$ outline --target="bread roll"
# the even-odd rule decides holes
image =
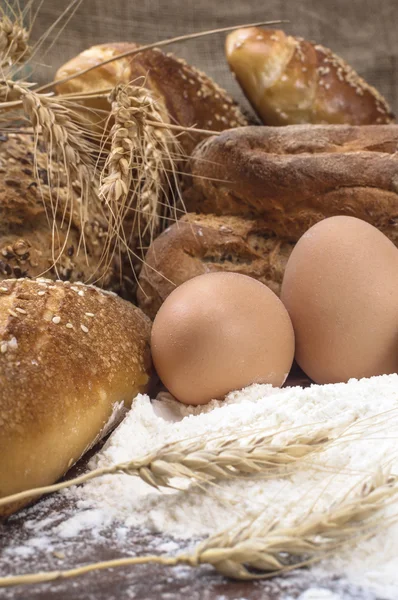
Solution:
[[[36,145],[33,136],[22,130],[19,134],[0,135],[0,281],[5,278],[36,277],[45,274],[50,278],[74,281],[96,282],[102,286],[120,292],[120,277],[117,263],[106,265],[101,262],[103,240],[106,235],[106,225],[98,207],[90,204],[90,216],[84,227],[85,244],[82,243],[82,224],[79,213],[79,188],[70,189],[61,163],[52,163],[52,183],[50,179],[47,155],[40,144]]]
[[[394,118],[388,103],[373,87],[368,84],[348,65],[329,49],[296,37],[290,36],[279,30],[266,30],[253,27],[233,31],[226,39],[226,53],[229,64],[248,99],[264,123],[268,125],[282,125],[308,123],[350,124],[355,125],[390,123]]]
[[[124,409],[128,408],[136,394],[146,390],[150,372],[150,355],[149,346],[150,322],[137,307],[97,288],[80,284],[72,285],[62,281],[18,279],[1,281],[0,286],[0,497],[55,482],[90,448],[106,429],[115,425]],[[15,505],[0,508],[0,515],[7,515],[20,507]]]
[[[282,239],[294,242],[315,223],[326,217],[338,215],[352,215],[373,224],[398,245],[398,125],[370,126],[291,125],[286,127],[249,127],[230,130],[209,139],[198,146],[191,158],[192,178],[188,178],[184,200],[188,211],[236,215],[265,220],[269,229]]]
[[[158,49],[147,50],[132,56],[128,56],[101,66],[102,61],[139,47],[136,43],[114,43],[93,46],[69,61],[57,71],[55,79],[59,81],[88,67],[98,64],[98,68],[64,83],[59,83],[56,87],[58,94],[83,93],[92,92],[112,88],[119,83],[143,85],[154,93],[160,105],[165,108],[165,120],[186,127],[195,127],[201,129],[220,131],[232,127],[246,125],[247,121],[238,107],[222,88],[203,73],[171,54],[165,54]],[[191,133],[178,136],[185,152],[189,155],[202,137]],[[106,98],[93,98],[84,102],[88,107],[109,111],[110,105]],[[103,120],[104,116],[101,112],[96,118]],[[91,116],[86,110],[85,117]]]
[[[177,286],[198,275],[211,272],[227,271],[244,274],[259,280],[279,295],[285,266],[293,248],[292,244],[283,242],[270,233],[266,223],[260,220],[251,220],[238,217],[218,217],[214,215],[198,215],[188,214],[161,234],[152,244],[147,254],[140,276],[137,295],[139,304],[143,311],[153,319],[164,300]]]

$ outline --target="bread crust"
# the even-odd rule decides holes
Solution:
[[[61,164],[53,164],[52,173],[53,181],[50,182],[47,153],[40,143],[36,146],[33,136],[21,129],[21,133],[0,136],[0,280],[12,277],[36,277],[41,275],[73,281],[96,281],[108,288],[117,287],[117,278],[111,265],[107,267],[99,265],[102,253],[101,239],[106,235],[106,227],[99,210],[91,204],[90,217],[84,227],[85,241],[84,248],[81,239],[82,227],[78,202],[79,195],[78,188],[71,190],[67,184],[66,175]],[[53,246],[53,223],[55,226]]]
[[[253,27],[236,30],[228,35],[226,42],[226,53],[229,64],[249,101],[264,123],[268,125],[282,125],[308,123],[350,124],[357,125],[390,123],[395,119],[387,102],[376,89],[363,80],[347,63],[329,49],[297,37],[292,37],[279,30],[265,30]]]
[[[206,75],[172,54],[166,54],[158,49],[150,49],[132,56],[122,58],[107,64],[65,83],[59,83],[56,87],[58,94],[89,92],[113,87],[118,83],[142,85],[154,92],[160,104],[165,107],[167,116],[165,120],[182,126],[208,130],[221,131],[228,128],[246,125],[247,121],[236,104],[225,91]],[[101,62],[106,59],[139,47],[136,43],[114,43],[91,47],[69,61],[57,71],[55,81],[60,80],[88,67]],[[190,133],[178,136],[185,153],[190,154],[197,144],[204,136]],[[110,106],[106,99],[92,99],[87,105],[109,111]]]
[[[284,269],[293,246],[275,237],[261,220],[251,220],[238,217],[223,217],[212,215],[200,215],[188,214],[161,234],[150,246],[140,276],[137,295],[139,305],[148,316],[153,319],[165,299],[175,288],[191,278],[205,273],[226,271],[244,274],[259,280],[279,295]]]
[[[116,426],[121,407],[128,408],[136,394],[146,390],[151,367],[149,346],[150,322],[138,308],[108,292],[104,292],[95,287],[58,281],[18,279],[1,281],[0,286],[0,497],[27,489],[52,483],[64,474],[96,440],[107,425]],[[10,514],[21,505],[0,508],[0,516]]]
[[[323,218],[340,214],[356,216],[376,226],[398,246],[398,126],[369,126],[294,125],[285,127],[247,127],[227,131],[208,139],[197,147],[190,160],[192,177],[188,178],[184,199],[187,210],[208,213],[237,215],[265,220],[270,230],[284,240],[295,241],[310,227]]]

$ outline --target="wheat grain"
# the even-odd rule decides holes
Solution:
[[[0,20],[0,68],[10,67],[15,64],[19,64],[28,59],[30,54],[29,39],[29,33],[18,20],[16,22],[12,22],[8,16],[4,15]]]
[[[398,492],[398,477],[379,472],[352,498],[346,499],[332,507],[326,512],[307,516],[304,520],[289,527],[266,524],[262,514],[256,520],[242,523],[238,528],[220,532],[208,538],[197,546],[192,552],[175,556],[161,556],[151,555],[118,559],[94,563],[71,569],[4,577],[0,578],[0,587],[6,587],[74,578],[94,571],[142,564],[155,563],[165,566],[175,566],[180,564],[196,567],[206,564],[211,565],[220,573],[234,579],[246,580],[263,579],[320,561],[338,549],[356,542],[363,536],[365,529],[370,536],[381,523],[375,516]]]
[[[241,434],[237,436],[226,435],[210,440],[204,440],[201,436],[196,439],[168,444],[156,451],[142,458],[94,470],[74,479],[49,486],[26,491],[0,499],[0,507],[20,500],[54,492],[89,481],[100,476],[119,473],[137,476],[150,485],[157,487],[173,487],[172,479],[182,478],[209,484],[214,480],[240,476],[247,476],[278,471],[295,464],[311,454],[323,449],[329,441],[323,430],[306,436],[299,434],[284,444],[278,445],[272,443],[272,436],[261,433],[255,435]]]
[[[267,524],[261,514],[257,520],[242,524],[238,528],[216,534],[197,546],[193,555],[195,564],[211,564],[224,575],[238,579],[255,579],[284,571],[311,562],[320,560],[346,543],[355,541],[362,532],[364,526],[371,527],[373,517],[398,490],[398,478],[378,472],[369,482],[362,486],[359,494],[340,502],[325,512],[318,514],[310,514],[301,522],[296,523],[289,527]],[[300,565],[293,562],[298,556]],[[257,569],[262,573],[254,572],[250,569]]]
[[[146,236],[151,240],[159,230],[161,218],[170,212],[170,196],[174,187],[178,187],[175,156],[182,155],[175,137],[167,125],[166,112],[158,103],[151,92],[143,87],[132,85],[118,85],[110,94],[111,110],[111,117],[114,121],[110,134],[110,150],[100,177],[99,195],[106,207],[109,217],[108,229],[110,233],[107,245],[104,250],[104,260],[110,261],[117,248],[123,252],[127,252],[132,266],[131,255],[139,259],[132,250],[135,238],[139,238],[139,247]]]
[[[81,243],[85,248],[85,228],[89,218],[95,211],[95,206],[99,207],[93,157],[95,148],[94,144],[87,140],[84,129],[73,121],[73,113],[71,108],[62,104],[49,95],[39,94],[32,88],[35,84],[18,81],[4,80],[0,82],[0,101],[5,98],[16,98],[21,102],[23,110],[32,127],[36,147],[41,139],[45,145],[47,156],[47,170],[49,178],[48,195],[47,201],[51,207],[52,229],[52,262],[56,272],[58,262],[64,251],[68,240],[67,233],[64,244],[56,249],[56,241],[58,233],[58,225],[57,214],[59,210],[59,198],[56,194],[54,198],[52,190],[57,188],[59,174],[62,170],[65,176],[67,196],[64,203],[64,212],[61,223],[62,227],[65,219],[69,213],[67,227],[69,232],[73,220],[77,218],[80,222],[81,237],[79,246],[75,252],[79,252]],[[36,178],[39,182],[37,170],[38,166],[35,159]]]

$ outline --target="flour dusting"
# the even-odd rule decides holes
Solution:
[[[210,439],[218,435],[262,430],[274,434],[273,443],[278,444],[291,440],[298,432],[307,433],[322,430],[332,439],[339,438],[323,451],[303,462],[287,477],[261,477],[223,481],[203,489],[193,485],[183,491],[167,490],[157,491],[137,478],[122,474],[102,477],[72,491],[82,511],[60,525],[59,532],[62,537],[75,536],[78,532],[116,522],[154,532],[166,533],[174,539],[193,539],[205,536],[262,512],[268,520],[287,524],[311,510],[325,510],[375,473],[379,467],[398,473],[398,374],[331,385],[275,389],[268,385],[254,385],[242,391],[231,393],[224,402],[214,401],[203,407],[188,407],[167,398],[161,402],[151,401],[148,396],[138,395],[125,419],[91,463],[91,468],[102,467],[140,457],[169,442],[200,436]],[[386,598],[395,598],[398,581],[396,558],[398,551],[398,524],[392,524],[378,534],[314,568],[321,575],[326,573],[346,576],[351,583],[368,587]],[[398,502],[383,510],[385,518],[393,517],[398,511]]]

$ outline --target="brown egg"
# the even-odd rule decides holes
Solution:
[[[351,378],[360,378],[397,372],[398,364],[398,251],[391,241],[373,226],[353,217],[337,216],[323,220],[308,230],[297,243],[288,261],[282,286],[281,298],[289,313],[294,327],[296,342],[296,360],[305,373],[317,383],[344,382]]]
[[[151,345],[154,364],[163,383],[178,400],[187,404],[204,404],[213,399],[222,398],[229,392],[254,383],[269,383],[275,386],[282,386],[292,365],[294,350],[294,333],[288,314],[282,303],[272,291],[261,283],[245,275],[225,272],[201,275],[182,284],[169,296],[161,307],[153,323]]]

